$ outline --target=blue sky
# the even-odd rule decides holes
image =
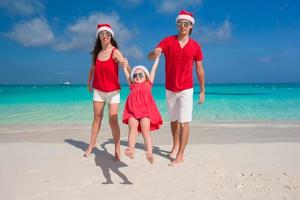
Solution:
[[[204,65],[207,83],[270,82],[300,82],[300,2],[296,0],[280,0],[266,1],[256,0],[248,1],[230,0],[226,1],[208,0],[177,1],[165,0],[119,0],[109,1],[91,0],[87,1],[79,0],[75,1],[41,0],[0,0],[0,84],[58,84],[68,81],[74,84],[86,84],[89,67],[91,63],[89,54],[93,46],[97,23],[111,23],[121,50],[128,59],[131,66],[142,64],[150,67],[151,63],[146,57],[148,52],[152,50],[159,41],[165,37],[177,33],[175,19],[181,8],[193,12],[196,22],[191,36],[201,44],[204,56]],[[164,59],[160,63],[156,79],[156,83],[164,83]],[[122,71],[120,71],[121,82],[125,83]]]

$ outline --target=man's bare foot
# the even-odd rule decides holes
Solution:
[[[176,159],[170,163],[169,162],[169,166],[176,166],[181,165],[185,162],[184,161],[183,159]]]
[[[176,157],[177,153],[171,153],[173,152],[169,153],[168,155],[170,158],[170,159],[174,160]]]
[[[135,155],[134,149],[133,151],[131,148],[126,148],[125,153],[125,155],[129,157],[130,159],[134,159]]]
[[[146,157],[150,164],[153,164],[154,162],[154,158],[152,153],[148,153],[147,151],[146,156]]]
[[[167,155],[172,159],[175,160],[178,152],[178,149],[176,148],[172,148],[171,152]]]

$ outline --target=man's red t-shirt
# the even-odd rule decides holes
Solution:
[[[166,89],[175,92],[179,92],[183,90],[193,88],[193,69],[194,61],[202,61],[203,57],[200,45],[194,39],[190,38],[186,45],[182,49],[177,38],[177,35],[167,37],[161,41],[157,47],[161,47],[163,52],[165,56],[165,69]]]

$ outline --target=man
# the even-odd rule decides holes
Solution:
[[[152,60],[158,57],[164,52],[165,58],[165,68],[166,90],[167,103],[171,129],[173,138],[173,146],[170,155],[173,161],[169,164],[173,166],[184,162],[184,152],[189,136],[189,123],[192,119],[193,101],[193,69],[194,61],[196,64],[196,71],[201,90],[198,103],[204,103],[205,97],[205,92],[204,71],[202,63],[203,58],[201,49],[199,44],[190,37],[195,21],[192,13],[182,10],[176,18],[176,22],[179,34],[164,38],[153,51],[149,53],[148,58]]]

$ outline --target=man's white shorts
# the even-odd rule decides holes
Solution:
[[[95,89],[94,88],[93,97],[93,101],[102,102],[106,102],[110,104],[120,103],[120,90],[118,90],[110,92],[103,92],[99,90]]]
[[[168,109],[169,117],[170,121],[174,121],[178,120],[180,122],[188,122],[192,121],[193,101],[193,88],[191,88],[176,93],[169,90],[166,90],[167,105]]]

